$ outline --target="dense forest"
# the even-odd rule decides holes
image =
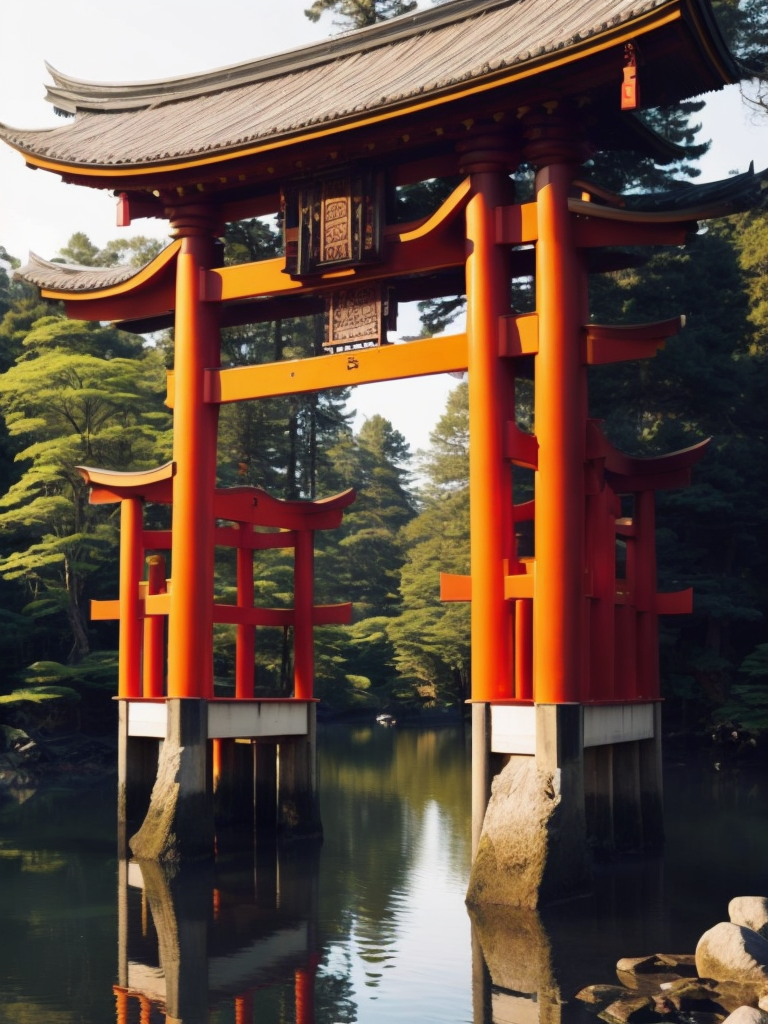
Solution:
[[[660,492],[658,527],[660,590],[695,587],[694,615],[664,622],[661,654],[669,726],[693,732],[719,720],[768,730],[768,450],[768,203],[746,213],[703,227],[684,248],[647,252],[633,270],[592,276],[592,314],[598,323],[643,322],[685,313],[687,328],[652,360],[596,369],[590,381],[592,414],[603,419],[613,442],[630,453],[651,455],[683,447],[712,436],[711,450],[687,491]],[[115,691],[116,625],[88,620],[89,600],[117,596],[118,522],[115,506],[92,506],[76,465],[132,469],[155,467],[171,456],[171,416],[164,404],[166,370],[172,361],[172,335],[143,338],[103,325],[74,322],[12,275],[18,262],[0,246],[0,621],[1,695],[33,686],[64,685],[104,700]],[[359,494],[339,531],[317,535],[317,599],[355,602],[354,623],[316,629],[316,689],[325,704],[336,711],[397,709],[398,714],[460,705],[469,695],[469,613],[466,604],[439,604],[439,572],[468,572],[468,415],[466,383],[458,383],[424,453],[414,453],[386,418],[374,415],[354,433],[347,391],[242,403],[222,408],[218,459],[221,485],[254,484],[284,498],[327,496],[352,485]],[[611,189],[657,191],[698,175],[697,102],[648,113],[650,123],[687,150],[688,157],[669,169],[630,156],[594,159],[588,173]],[[309,317],[223,331],[223,361],[227,366],[287,359],[314,352],[323,320]],[[753,75],[765,72],[766,27],[759,0],[719,6],[735,49]],[[83,265],[145,264],[159,245],[140,236],[98,248],[77,232],[54,258]],[[264,695],[290,692],[291,630],[263,628],[257,638],[257,690]],[[228,262],[258,259],[280,252],[280,237],[262,220],[229,225],[224,255]],[[258,555],[257,603],[278,607],[292,603],[292,555],[273,550]],[[327,9],[346,19],[339,27],[367,24],[410,9],[401,0],[317,0],[306,14],[317,20]],[[231,686],[235,627],[216,626],[215,675],[222,694]],[[462,296],[422,304],[423,333],[437,332],[462,310]],[[442,184],[433,182],[399,195],[408,218],[440,200]],[[225,600],[235,586],[234,565],[223,554],[217,561],[217,595]],[[513,282],[520,310],[530,301],[531,282]],[[152,525],[164,525],[166,509],[149,507]],[[523,195],[531,180],[524,167],[518,176],[518,194]],[[764,100],[758,85],[750,95],[757,109]]]

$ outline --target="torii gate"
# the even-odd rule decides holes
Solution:
[[[144,331],[175,323],[176,349],[168,400],[174,411],[174,462],[162,487],[173,486],[172,585],[162,598],[148,581],[144,612],[167,607],[169,628],[164,757],[177,749],[205,751],[214,704],[209,685],[214,604],[211,553],[223,495],[214,488],[217,411],[222,403],[448,371],[469,370],[471,575],[443,578],[444,600],[471,600],[474,866],[469,898],[528,904],[583,887],[588,866],[587,833],[605,844],[659,840],[661,791],[657,615],[689,611],[691,594],[656,593],[653,492],[685,483],[704,446],[654,460],[627,459],[614,449],[588,414],[587,367],[650,356],[681,327],[678,320],[632,327],[597,326],[589,319],[588,274],[629,265],[617,246],[682,245],[695,222],[749,204],[754,176],[648,198],[615,196],[590,182],[580,167],[596,151],[624,149],[665,162],[680,154],[632,113],[720,88],[739,77],[706,0],[655,0],[638,8],[629,0],[457,0],[286,54],[204,74],[137,85],[98,85],[54,74],[48,98],[75,120],[53,131],[0,130],[30,165],[58,173],[68,182],[116,191],[120,224],[145,216],[167,219],[175,241],[142,270],[72,268],[35,259],[21,273],[75,316]],[[329,322],[325,351],[313,358],[229,369],[220,367],[219,328],[323,311]],[[387,345],[385,310],[395,302],[466,292],[467,330],[455,336]],[[225,222],[278,212],[283,214],[285,256],[256,263],[220,267],[215,242]],[[453,174],[461,181],[431,217],[404,225],[393,216],[396,187]],[[123,563],[120,608],[122,636],[134,636],[142,593],[135,540]],[[519,840],[526,864],[483,824],[492,778],[506,764],[497,802]],[[534,363],[534,432],[523,432],[514,422],[514,377]],[[203,752],[190,774],[169,759],[157,779],[196,779],[181,797],[197,808],[211,786]],[[535,277],[535,313],[520,315],[511,309],[509,280],[529,273]],[[516,203],[509,174],[524,161],[535,169],[535,199]],[[535,470],[535,501],[515,505],[510,465]],[[139,725],[135,697],[122,696],[124,742],[161,734]],[[211,849],[211,829],[198,820],[184,840],[197,854]],[[518,555],[515,524],[534,521],[534,556]],[[142,493],[89,472],[94,483],[129,503]],[[136,638],[123,643],[121,677],[136,677]],[[142,834],[166,814],[163,790],[157,788]],[[306,623],[312,620],[309,576],[296,589]],[[616,538],[627,543],[627,573],[617,579]],[[623,517],[620,496],[631,496],[632,515]],[[253,735],[234,723],[228,735]],[[166,855],[150,842],[143,855]]]

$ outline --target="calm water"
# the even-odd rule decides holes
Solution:
[[[245,860],[229,860],[214,872],[196,871],[173,878],[133,865],[118,865],[115,854],[113,782],[75,794],[60,790],[36,794],[20,807],[0,809],[0,1024],[147,1024],[183,1019],[186,1024],[309,1024],[409,1022],[527,1024],[579,1017],[569,998],[586,983],[615,980],[613,966],[619,956],[692,951],[699,933],[725,916],[728,899],[737,894],[768,893],[768,776],[715,768],[709,762],[671,763],[666,767],[667,849],[663,860],[624,862],[598,873],[594,896],[558,906],[542,915],[494,910],[471,922],[463,903],[469,868],[469,763],[466,739],[459,727],[423,730],[335,726],[322,730],[320,767],[326,842],[317,850],[295,848],[278,860],[268,848]]]

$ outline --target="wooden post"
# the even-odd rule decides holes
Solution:
[[[165,625],[165,615],[145,616],[144,623],[143,690],[144,697],[159,698],[164,695],[165,645],[164,641]],[[147,595],[162,594],[166,592],[166,567],[164,555],[154,554],[147,559],[148,568]]]
[[[237,624],[236,632],[235,696],[239,699],[252,699],[254,694],[255,627],[248,624]],[[242,523],[239,528],[240,536],[240,545],[237,549],[237,604],[239,608],[253,608],[254,599],[253,558],[253,549],[243,543],[253,537],[253,528],[250,524]]]
[[[539,444],[535,491],[536,568],[534,590],[534,695],[536,702],[555,703],[580,701],[582,694],[584,571],[583,507],[585,448],[585,370],[581,362],[580,330],[583,301],[581,293],[581,257],[575,247],[568,204],[570,185],[579,158],[564,117],[542,113],[529,120],[528,133],[531,139],[523,153],[537,165],[535,184],[538,231],[536,251],[536,303],[539,327],[538,353],[535,359],[535,432]]]
[[[314,657],[313,634],[314,596],[314,562],[313,531],[304,529],[296,531],[294,579],[294,698],[309,700],[313,697]]]
[[[645,698],[658,698],[660,693],[658,637],[658,621],[655,605],[657,582],[655,526],[655,495],[652,489],[636,493],[634,514],[635,528],[635,569],[637,657],[637,674],[638,696]]]
[[[509,169],[515,163],[504,135],[491,134],[474,139],[463,147],[461,170],[470,173],[473,193],[466,210],[467,261],[466,268],[470,454],[470,483],[472,694],[474,702],[512,697],[512,613],[505,597],[505,578],[511,557],[512,519],[511,473],[504,452],[504,433],[510,402],[503,390],[507,375],[499,355],[499,317],[510,312],[510,278],[507,254],[496,242],[496,207],[511,200]]]
[[[142,576],[143,553],[142,548],[142,534],[143,502],[138,498],[129,498],[121,500],[120,589],[118,696],[122,698],[135,698],[141,696],[141,661],[142,621],[140,617],[139,586]]]
[[[168,697],[212,697],[212,666],[213,542],[217,406],[204,402],[204,369],[219,364],[219,344],[216,303],[205,303],[203,290],[206,271],[213,265],[213,233],[215,228],[205,207],[191,207],[174,211],[173,226],[183,243],[177,261],[174,432],[174,458],[176,466],[173,489],[172,536],[172,585],[170,599],[168,651]]]

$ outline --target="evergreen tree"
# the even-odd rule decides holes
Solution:
[[[421,465],[427,480],[422,496],[422,512],[404,528],[405,561],[401,573],[402,613],[388,624],[388,633],[395,647],[397,667],[423,699],[459,704],[469,697],[470,668],[469,605],[465,603],[440,603],[439,576],[441,572],[464,574],[469,572],[469,415],[467,384],[459,384],[449,396],[446,411],[430,436],[431,446]]]
[[[315,0],[304,13],[310,21],[317,22],[325,12],[333,12],[342,20],[333,22],[334,26],[344,30],[363,28],[415,10],[417,6],[417,0]]]
[[[15,459],[25,467],[0,500],[0,531],[7,538],[0,561],[0,575],[23,583],[29,599],[24,612],[34,618],[66,617],[70,661],[78,661],[89,653],[90,643],[84,600],[87,584],[116,548],[116,530],[108,508],[88,505],[88,491],[74,466],[81,464],[117,468],[147,468],[166,460],[170,446],[169,418],[161,403],[165,385],[162,363],[155,352],[143,349],[141,340],[112,329],[48,316],[38,320],[24,339],[24,352],[0,378],[0,403],[11,438],[22,442]]]

